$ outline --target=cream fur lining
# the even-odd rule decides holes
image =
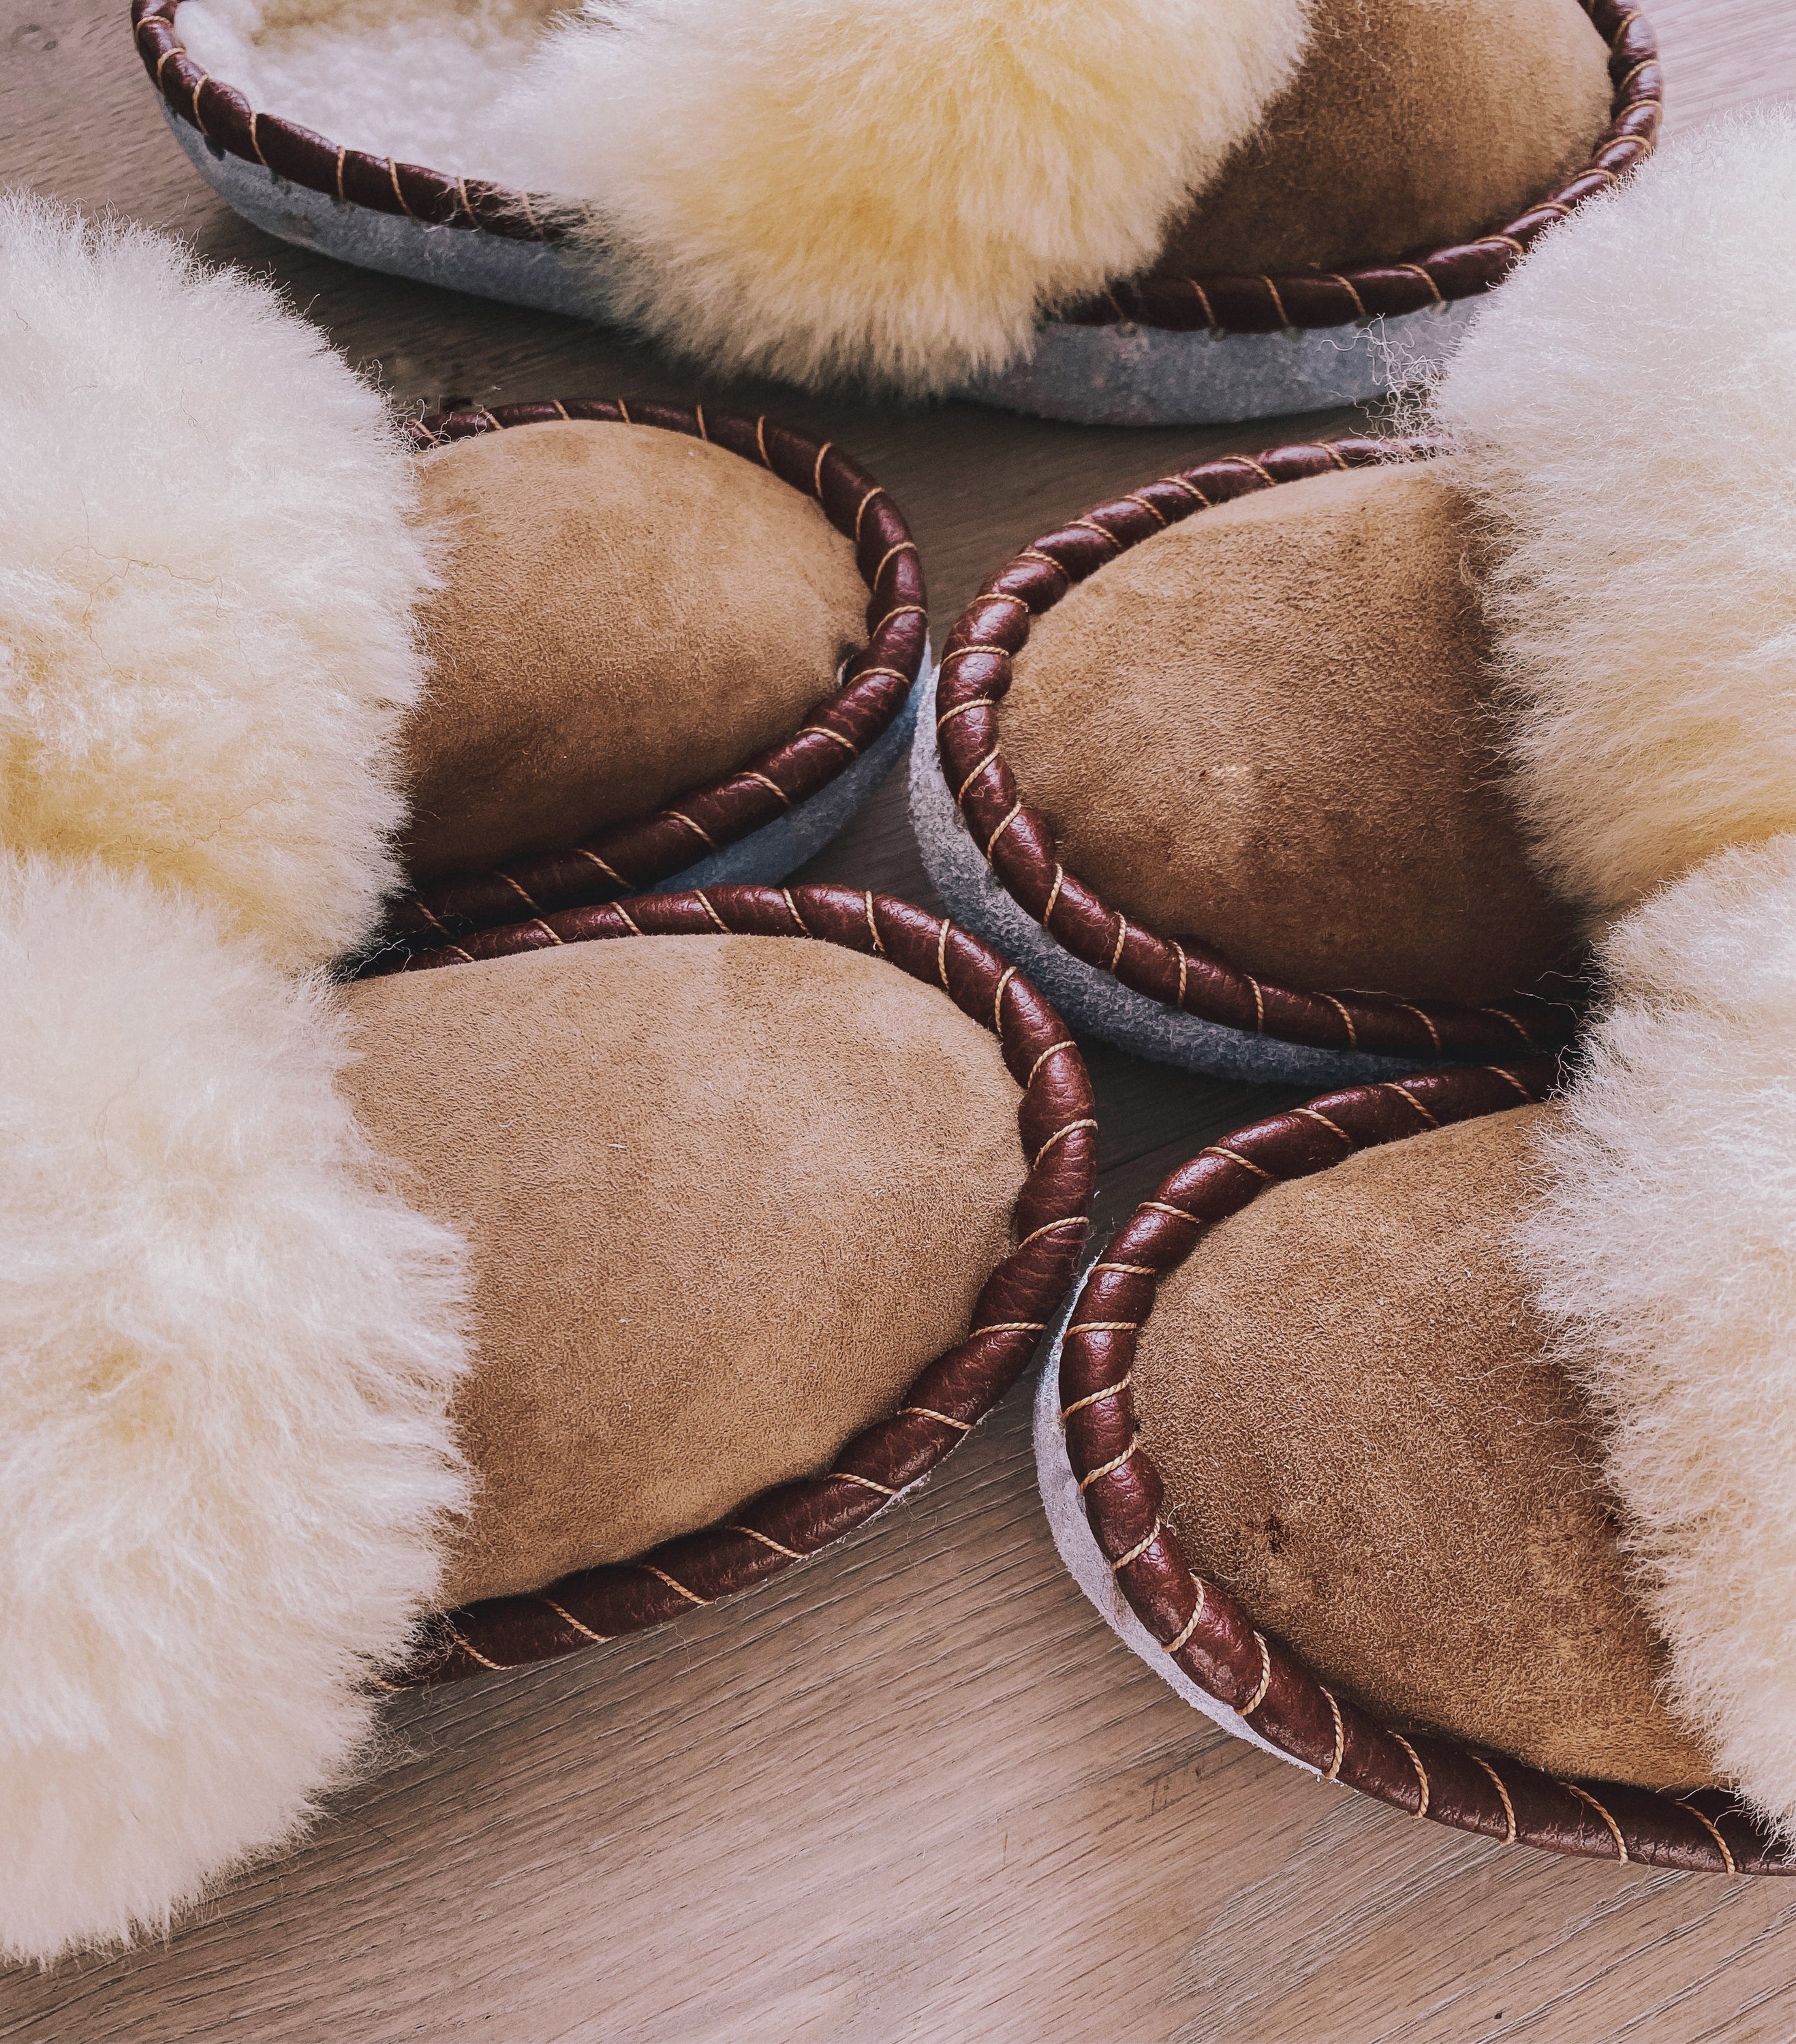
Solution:
[[[1796,1837],[1796,835],[1721,854],[1655,896],[1613,929],[1604,952],[1615,992],[1580,1055],[1579,1075],[1544,1151],[1551,1185],[1524,1228],[1521,1248],[1571,1366],[1607,1420],[1608,1473],[1626,1511],[1644,1604],[1670,1646],[1673,1704],[1770,1822]]]
[[[392,751],[398,719],[422,686],[412,605],[430,578],[425,542],[411,527],[414,467],[379,398],[267,289],[235,274],[206,272],[172,243],[136,228],[87,226],[34,200],[0,201],[0,846],[105,859],[200,890],[285,965],[303,968],[365,937],[398,871],[387,843],[404,815]]]
[[[1517,794],[1546,872],[1598,920],[1626,911],[1657,884],[1723,847],[1796,828],[1796,106],[1784,105],[1732,117],[1674,141],[1617,192],[1594,199],[1548,234],[1480,313],[1436,390],[1435,413],[1466,453],[1456,476],[1485,521],[1493,553],[1482,586],[1498,636]]]
[[[487,0],[452,9],[398,0],[186,0],[177,25],[197,60],[262,106],[366,149],[559,195],[586,211],[590,245],[617,287],[619,310],[664,341],[726,368],[770,371],[807,383],[848,373],[924,390],[1001,365],[1024,349],[1039,315],[1151,262],[1175,209],[1211,180],[1295,70],[1308,35],[1308,0],[683,0],[589,1],[584,13],[550,26],[521,64],[537,0]]]
[[[333,1083],[346,1052],[325,990],[287,982],[209,905],[103,865],[0,856],[0,1950],[34,1958],[158,1929],[214,1874],[291,1836],[371,1731],[370,1668],[397,1655],[437,1585],[439,1524],[465,1502],[448,1404],[463,1358],[459,1243],[393,1197]]]

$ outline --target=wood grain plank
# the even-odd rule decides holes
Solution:
[[[301,1850],[235,1881],[148,1950],[0,1975],[0,2040],[363,2044],[381,2039],[661,2040],[1113,2040],[1759,2039],[1796,2031],[1796,1900],[1783,1886],[1655,1874],[1511,1851],[1415,1823],[1225,1739],[1117,1643],[1060,1570],[1036,1501],[1023,1389],[916,1500],[767,1591],[646,1639],[395,1704],[387,1766],[340,1796]],[[989,568],[1062,515],[1202,455],[1339,428],[1347,413],[1217,432],[1080,430],[952,405],[907,409],[699,377],[612,334],[361,273],[261,238],[195,179],[164,130],[111,0],[10,0],[0,23],[0,178],[188,234],[206,253],[270,274],[402,398],[695,391],[709,405],[769,409],[854,449],[905,503],[924,549],[937,634]],[[1097,1048],[1105,1214],[1120,1213],[1205,1140],[1296,1095],[1183,1078]],[[1796,86],[1796,8],[1755,0],[1656,0],[1676,126]],[[807,873],[932,901],[894,779]]]

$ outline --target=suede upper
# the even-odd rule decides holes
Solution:
[[[475,1365],[456,1404],[457,1431],[481,1484],[471,1526],[448,1562],[446,1604],[540,1587],[571,1570],[619,1559],[710,1522],[767,1485],[822,1470],[851,1435],[890,1409],[926,1362],[965,1334],[978,1291],[1009,1247],[1012,1207],[1027,1172],[1016,1124],[1019,1094],[996,1039],[941,995],[881,961],[817,943],[735,936],[609,941],[363,983],[344,990],[360,1060],[346,1081],[361,1121],[415,1206],[467,1237],[473,1271]]]
[[[835,685],[840,663],[864,640],[867,595],[849,541],[834,530],[818,505],[764,469],[710,443],[652,427],[571,421],[511,428],[452,444],[421,458],[421,515],[446,544],[441,587],[423,614],[432,673],[425,702],[405,727],[403,747],[413,811],[407,856],[414,877],[424,878],[575,843],[606,824],[640,815],[788,736]]]
[[[1064,863],[1113,907],[1166,936],[1206,939],[1256,976],[1302,987],[1352,988],[1479,1003],[1498,999],[1573,956],[1571,919],[1531,872],[1494,765],[1482,713],[1483,632],[1463,570],[1459,500],[1428,465],[1328,474],[1202,511],[1121,555],[1035,623],[1000,713],[1000,740],[1023,797],[1053,824]]]
[[[1500,1113],[1357,1154],[1334,1168],[1272,1188],[1221,1226],[1161,1286],[1135,1361],[1134,1392],[1144,1443],[1165,1480],[1170,1514],[1194,1568],[1239,1593],[1259,1624],[1294,1646],[1319,1676],[1400,1723],[1462,1736],[1555,1773],[1683,1788],[1708,1777],[1712,1763],[1659,1701],[1665,1657],[1629,1590],[1594,1429],[1581,1401],[1543,1352],[1544,1334],[1506,1244],[1538,1171],[1529,1148],[1552,1106]]]
[[[1579,172],[1608,121],[1612,94],[1604,43],[1577,0],[1332,0],[1316,10],[1311,43],[1298,74],[1217,179],[1198,194],[1171,229],[1156,271],[1251,274],[1317,267],[1331,270],[1467,239],[1512,219]]]

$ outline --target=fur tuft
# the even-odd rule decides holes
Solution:
[[[662,340],[723,368],[772,372],[806,384],[849,373],[921,392],[1000,365],[1025,348],[1037,315],[1149,263],[1176,208],[1213,178],[1294,71],[1307,34],[1307,0],[633,0],[618,10],[589,0],[584,13],[552,34],[494,113],[494,131],[533,152],[520,167],[525,182],[590,205],[589,235],[625,275],[620,310]]]
[[[414,465],[379,397],[267,289],[235,275],[207,273],[172,243],[138,229],[88,226],[33,199],[0,199],[0,842],[14,849],[102,858],[208,893],[286,966],[302,968],[355,946],[368,934],[398,871],[387,843],[404,816],[392,750],[398,720],[423,682],[411,609],[430,579],[424,540],[411,528]]]
[[[1481,313],[1436,390],[1433,409],[1466,455],[1456,477],[1486,524],[1491,558],[1483,592],[1496,636],[1518,801],[1547,874],[1598,920],[1626,911],[1657,884],[1721,849],[1796,827],[1796,106],[1736,116],[1672,143],[1617,191],[1594,198],[1546,236]]]
[[[1546,1151],[1551,1188],[1525,1223],[1521,1248],[1569,1364],[1606,1419],[1609,1476],[1625,1508],[1644,1605],[1669,1646],[1672,1704],[1771,1823],[1796,1838],[1796,835],[1721,854],[1655,896],[1611,932],[1603,959],[1617,993],[1595,1025]]]
[[[224,936],[213,907],[102,865],[0,857],[0,1235],[6,1244],[0,1345],[0,1950],[37,1958],[162,1927],[213,1876],[291,1836],[371,1728],[370,1666],[397,1656],[436,1588],[443,1517],[466,1504],[448,1405],[463,1360],[461,1251],[452,1234],[410,1212],[387,1189],[333,1084],[346,1052],[321,986],[283,981],[257,947]]]

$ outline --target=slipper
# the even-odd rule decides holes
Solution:
[[[398,871],[406,784],[433,786],[440,763],[417,708],[428,667],[414,614],[444,586],[417,504],[418,463],[375,394],[262,286],[199,270],[160,238],[17,201],[0,207],[0,287],[13,336],[0,398],[0,1116],[9,1132],[0,1539],[10,1588],[0,1659],[0,1948],[36,1958],[156,1931],[218,1877],[288,1842],[367,1758],[379,1691],[542,1658],[654,1624],[746,1589],[844,1537],[926,1477],[1025,1368],[1076,1265],[1094,1178],[1094,1124],[1084,1067],[1054,1014],[1014,970],[947,922],[883,897],[832,888],[707,888],[552,914],[333,981],[369,945]],[[450,449],[472,455],[521,443],[514,431]],[[694,463],[734,459],[666,435]]]
[[[1796,601],[1786,533],[1793,301],[1779,270],[1796,192],[1796,116],[1776,110],[1687,137],[1544,240],[1480,318],[1429,398],[1429,436],[1285,448],[1208,463],[1147,485],[1050,532],[991,578],[961,616],[942,653],[936,709],[913,744],[912,810],[925,862],[951,913],[1025,969],[1073,1024],[1146,1056],[1225,1075],[1333,1085],[1397,1076],[1433,1061],[1539,1055],[1563,1041],[1576,1016],[1586,939],[1694,859],[1753,831],[1783,827],[1796,763],[1779,642]]]
[[[816,382],[847,376],[1086,421],[1146,424],[1252,417],[1363,399],[1451,349],[1470,301],[1500,281],[1539,232],[1646,156],[1658,131],[1662,93],[1655,39],[1641,13],[1613,0],[1344,0],[1312,10],[1298,0],[1062,0],[1022,10],[995,0],[910,0],[849,15],[817,0],[749,10],[653,0],[560,17],[544,0],[497,0],[453,10],[403,0],[344,0],[294,16],[257,0],[134,0],[135,43],[186,154],[231,206],[268,232],[352,262],[517,303],[630,325],[715,367]]]
[[[1796,1380],[1787,1339],[1796,1251],[1796,1156],[1786,1108],[1796,951],[1796,836],[1719,854],[1618,924],[1603,949],[1611,993],[1561,1098],[1547,1099],[1552,1065],[1468,1067],[1332,1093],[1226,1137],[1171,1175],[1116,1234],[1089,1274],[1038,1397],[1036,1434],[1042,1492],[1063,1558],[1105,1619],[1192,1704],[1267,1750],[1420,1817],[1563,1854],[1730,1873],[1796,1872],[1786,1846],[1796,1804]]]

